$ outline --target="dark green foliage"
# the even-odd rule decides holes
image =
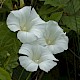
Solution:
[[[28,72],[23,68],[21,66],[17,66],[14,70],[13,72],[12,79],[13,80],[26,80],[26,79],[29,74],[29,72]]]
[[[0,66],[0,80],[11,80],[9,73],[2,68]]]
[[[18,58],[18,53],[17,55],[18,51],[18,50],[20,46],[20,42],[17,40],[16,35],[17,34],[15,34],[8,29],[5,22],[0,22],[0,37],[1,35],[0,40],[0,66],[4,68],[10,72],[11,74],[12,72],[12,68],[16,67],[18,64],[17,62]]]

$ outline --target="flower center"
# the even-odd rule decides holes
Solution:
[[[49,45],[51,45],[51,40],[47,39],[46,38],[46,43]]]
[[[48,45],[52,44],[51,43],[50,39],[48,42]]]
[[[55,40],[54,39],[52,40],[50,39],[46,39],[46,43],[49,45],[51,45],[55,44]]]
[[[21,31],[26,31],[27,32],[32,28],[30,26],[28,27],[24,25],[25,26],[21,26]]]
[[[26,27],[24,27],[23,26],[22,31],[27,31]]]
[[[26,28],[28,27],[24,26],[22,28],[21,26],[21,31],[25,31],[28,32],[30,30]]]
[[[35,60],[36,63],[39,63],[39,60]]]

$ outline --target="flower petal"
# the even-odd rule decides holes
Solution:
[[[58,54],[57,53],[63,52],[63,51],[68,49],[68,38],[64,32],[63,33],[63,29],[58,26],[57,22],[53,21],[48,21],[48,22],[41,24],[36,27],[36,29],[40,30],[42,32],[41,35],[41,39],[43,41],[40,41],[40,44],[43,45],[45,44],[46,41],[47,48],[54,54]],[[39,42],[39,41],[38,40],[38,42]]]
[[[32,6],[27,6],[25,7],[24,7],[19,10],[12,11],[12,12],[17,19],[18,19],[20,27],[24,27],[25,25],[27,26],[28,27],[27,25],[29,24],[26,25],[27,24],[25,23],[29,23],[27,22],[30,16],[28,15],[30,15],[31,7]]]
[[[56,37],[60,36],[58,35],[64,32],[63,31],[58,25],[57,22],[53,21],[48,21],[45,28],[43,35],[44,36],[46,41],[50,40],[52,43],[55,41]]]
[[[17,38],[23,43],[30,43],[36,40],[37,39],[36,35],[35,35],[32,33],[31,32],[19,31],[17,34]]]
[[[19,50],[19,54],[22,54],[27,56],[31,58],[32,58],[33,54],[31,48],[32,47],[28,44],[22,44],[21,48]]]
[[[26,21],[28,21],[28,18],[30,14],[31,9],[32,8],[28,6],[26,7],[21,8],[23,9],[17,10],[11,11],[11,12],[8,17],[7,20],[7,25],[10,26],[8,25],[13,25],[17,24],[17,26],[19,29],[18,30],[21,30],[22,26],[23,28],[25,24],[27,27],[29,26],[26,25]],[[11,27],[13,26],[8,27],[10,28],[10,30],[15,31],[13,32],[17,31],[17,30],[13,30],[16,29]],[[12,29],[11,29],[11,28],[12,28]]]
[[[28,30],[31,28],[32,28],[32,26],[39,24],[44,23],[44,22],[39,16],[35,10],[34,7],[31,11],[31,6],[27,6],[23,7],[23,8],[19,10],[20,15],[21,13],[22,18],[19,20],[21,20],[20,23],[22,24],[20,24],[22,27],[22,29],[24,25]]]
[[[44,22],[39,16],[36,12],[34,8],[31,10],[31,6],[26,6],[20,9],[21,10],[17,10],[11,11],[11,12],[8,16],[7,20],[7,24],[10,30],[16,32],[14,31],[23,30],[25,29],[26,30],[30,30],[32,27],[33,26]]]
[[[30,16],[28,20],[31,22],[32,26],[39,24],[46,22],[42,20],[37,13],[33,7],[30,13]]]
[[[43,36],[43,37],[48,38],[50,37],[50,39],[52,35],[52,37],[55,36],[57,35],[55,34],[63,33],[63,29],[58,26],[57,22],[53,21],[50,21],[46,22],[42,24],[37,25],[36,28],[37,29],[41,31]]]
[[[44,21],[38,16],[38,17],[32,20],[30,24],[31,24],[31,26],[35,27],[35,25],[41,24],[46,22]]]
[[[20,30],[20,26],[18,18],[11,12],[8,16],[7,19],[7,23],[8,27],[10,30],[15,32],[16,31]]]
[[[55,65],[56,67],[57,63],[51,60],[46,60],[48,61],[41,62],[39,65],[40,69],[46,72],[50,71],[50,69],[52,69]]]
[[[41,39],[48,44],[50,44],[47,42],[51,41],[51,43],[55,43],[54,42],[58,36],[62,33],[63,33],[63,30],[58,26],[57,22],[53,21],[50,21],[46,22],[42,24],[37,25],[36,28],[35,32],[34,33],[36,32],[38,34],[37,37],[39,35],[39,38],[43,38]],[[39,33],[40,33],[41,34],[39,34]],[[42,44],[43,46],[43,43]]]
[[[68,37],[64,34],[60,34],[62,35],[58,37],[58,40],[57,38],[54,45],[52,45],[48,46],[49,50],[54,54],[56,54],[62,52],[63,52],[63,51],[68,49]]]
[[[24,66],[24,70],[25,69],[28,71],[32,71],[30,72],[37,71],[38,67],[38,64],[34,62],[29,58],[25,56],[20,56],[19,58],[20,64],[23,68]]]
[[[57,59],[49,52],[49,53],[44,54],[46,55],[41,56],[40,60],[41,62],[44,61],[49,60],[60,61]]]

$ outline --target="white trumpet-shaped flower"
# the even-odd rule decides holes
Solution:
[[[41,32],[40,35],[41,33],[41,37],[38,41],[37,39],[38,44],[45,45],[47,48],[48,46],[48,48],[53,54],[57,54],[58,53],[63,52],[63,51],[68,49],[68,36],[67,38],[66,33],[64,33],[62,28],[60,27],[59,26],[57,22],[53,21],[48,21],[48,22],[38,25],[37,30],[38,28]]]
[[[36,40],[36,35],[33,29],[34,26],[45,22],[39,17],[39,16],[36,12],[34,8],[31,10],[31,6],[26,6],[21,9],[19,10],[10,11],[12,12],[8,15],[7,21],[7,24],[9,29],[14,32],[19,31],[17,35],[18,39],[23,43],[27,43],[26,42],[28,43],[33,41]]]
[[[23,44],[20,49],[19,52],[19,54],[23,54],[24,55],[19,57],[20,64],[23,68],[24,66],[24,70],[25,69],[28,71],[32,71],[30,72],[37,71],[38,67],[42,70],[46,72],[50,71],[50,69],[51,69],[58,64],[52,60],[58,61],[47,48],[40,45],[33,45],[27,44]]]

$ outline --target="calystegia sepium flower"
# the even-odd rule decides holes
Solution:
[[[20,49],[19,52],[19,54],[23,54],[23,56],[20,56],[19,59],[21,66],[25,68],[24,69],[28,70],[26,71],[32,71],[30,72],[37,71],[38,67],[42,70],[46,72],[50,71],[50,69],[52,69],[55,65],[56,67],[57,63],[53,61],[58,61],[53,55],[47,48],[40,45],[33,45],[27,44],[23,44]]]
[[[40,35],[41,33],[41,38],[37,41],[39,44],[44,45],[47,47],[48,47],[48,48],[53,54],[57,54],[58,53],[63,52],[63,51],[68,49],[68,36],[67,38],[66,33],[64,33],[62,28],[59,26],[57,22],[53,21],[48,21],[48,22],[38,25],[39,26],[35,27],[41,31]]]
[[[7,25],[10,30],[14,32],[18,31],[17,35],[17,38],[23,43],[19,51],[19,54],[23,54],[19,56],[20,65],[25,69],[28,71],[34,72],[32,71],[37,71],[38,67],[42,70],[46,72],[50,71],[53,67],[57,65],[57,62],[55,61],[58,61],[54,56],[53,54],[56,54],[68,49],[68,37],[67,37],[65,32],[63,30],[58,24],[56,21],[53,21],[51,20],[47,22],[43,21],[36,12],[34,8],[33,7],[31,11],[31,6],[26,6],[21,9],[19,10],[10,11],[12,12],[8,15],[7,21]]]
[[[18,31],[17,36],[18,39],[23,43],[28,43],[32,42],[37,39],[36,35],[34,31],[35,27],[34,29],[35,25],[37,25],[45,22],[39,17],[39,16],[36,12],[34,8],[31,10],[31,6],[26,6],[21,9],[19,10],[10,11],[12,12],[8,15],[7,21],[7,25],[10,30],[14,32]]]

